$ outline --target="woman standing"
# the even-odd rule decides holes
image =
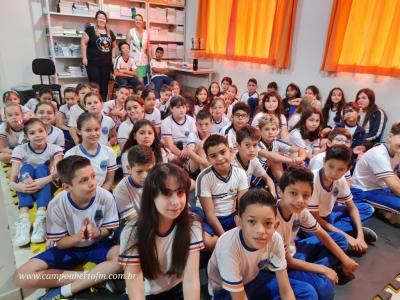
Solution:
[[[127,41],[130,45],[131,51],[131,55],[134,59],[135,63],[137,67],[136,71],[136,75],[141,83],[144,84],[144,79],[147,75],[147,66],[149,62],[149,50],[150,48],[148,31],[144,29],[144,24],[143,15],[137,14],[135,18],[135,27],[129,30],[127,34]]]
[[[82,62],[86,67],[88,75],[89,81],[98,83],[100,86],[100,93],[103,101],[106,101],[108,92],[108,85],[110,74],[112,71],[112,58],[115,57],[116,42],[116,38],[114,34],[107,26],[107,17],[104,11],[98,11],[95,16],[96,21],[94,26],[88,26],[83,33],[81,41]]]

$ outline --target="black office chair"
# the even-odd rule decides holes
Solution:
[[[32,69],[33,73],[40,76],[41,84],[36,84],[32,85],[32,89],[37,93],[40,89],[46,87],[50,88],[53,92],[58,92],[59,98],[58,104],[59,106],[63,103],[61,91],[61,85],[51,83],[51,78],[49,77],[55,75],[56,71],[54,63],[51,59],[41,58],[37,58],[32,61]],[[44,85],[42,76],[48,76],[49,84],[45,84]]]

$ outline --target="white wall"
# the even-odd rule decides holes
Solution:
[[[31,67],[31,63],[34,58],[41,57],[48,57],[46,39],[44,36],[44,18],[42,17],[41,4],[41,0],[25,0],[21,1],[9,0],[1,0],[0,7],[0,32],[3,39],[0,51],[0,89],[4,90],[16,85],[30,85],[39,82],[39,78],[32,73]]]
[[[376,76],[365,74],[359,74],[341,73],[337,75],[328,75],[320,71],[321,62],[323,58],[326,35],[329,24],[332,0],[299,0],[293,42],[291,66],[288,70],[279,71],[266,65],[229,61],[213,60],[213,67],[216,71],[216,79],[220,80],[223,76],[230,76],[238,87],[241,94],[245,91],[248,78],[255,77],[259,83],[260,90],[265,90],[268,82],[277,81],[282,95],[288,83],[295,82],[304,90],[306,86],[314,84],[320,89],[323,103],[332,87],[338,86],[343,89],[348,100],[353,100],[358,90],[365,87],[369,87],[375,91],[377,103],[387,112],[390,124],[395,121],[399,121],[400,103],[398,99],[400,95],[400,80],[392,77]],[[186,20],[187,36],[186,41],[191,40],[195,33],[198,0],[187,0],[187,8],[189,16]],[[200,66],[204,65],[200,61]]]

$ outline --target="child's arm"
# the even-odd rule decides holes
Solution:
[[[215,214],[214,208],[213,201],[211,197],[199,197],[200,202],[205,214],[208,223],[214,230],[216,234],[216,235],[220,236],[225,232],[220,222]],[[239,197],[239,192],[238,195]]]
[[[183,276],[183,293],[184,299],[196,300],[200,300],[200,290],[199,267],[199,250],[194,252],[190,252],[187,260]]]
[[[111,190],[114,179],[115,172],[114,170],[112,171],[108,170],[106,174],[106,177],[104,182],[102,186],[102,188],[106,189],[107,190]]]
[[[144,280],[142,271],[140,265],[127,265],[126,264],[124,273],[125,275],[125,282],[128,295],[129,299],[140,300],[145,300],[144,289]]]
[[[237,197],[237,201],[239,202],[241,198],[248,190],[248,188],[238,191]]]
[[[336,285],[338,282],[338,277],[336,272],[332,269],[326,266],[297,259],[293,257],[287,252],[286,255],[287,264],[289,269],[301,270],[302,271],[311,272],[321,274],[327,277],[332,283]]]
[[[171,151],[171,152],[177,156],[179,156],[181,152],[182,151],[178,149],[173,142],[173,140],[171,136],[164,136],[163,139],[165,147]]]
[[[259,150],[258,155],[265,158],[270,161],[274,163],[291,163],[293,162],[292,159],[280,154],[280,153],[270,151],[266,149],[261,149],[263,150]]]
[[[190,144],[187,146],[189,158],[196,162],[200,167],[201,169],[205,168],[210,165],[210,164],[206,158],[206,156],[202,147],[202,144],[198,144],[196,147],[194,144]]]
[[[230,292],[230,297],[231,295],[232,300],[248,300],[247,296],[244,290],[243,291],[235,292]]]
[[[358,263],[356,262],[344,253],[343,251],[337,244],[329,235],[323,228],[321,228],[315,232],[316,235],[320,241],[324,244],[326,248],[340,260],[343,266],[343,270],[346,275],[349,274],[353,273],[357,268],[358,267]]]
[[[75,144],[78,145],[79,143],[79,138],[77,132],[77,128],[75,127],[70,127],[69,130],[71,136]]]
[[[282,300],[295,300],[295,296],[290,284],[288,276],[287,271],[285,268],[284,270],[280,270],[276,272],[275,273],[278,282],[279,292],[280,296]]]
[[[291,146],[290,151],[290,153],[297,153],[297,158],[293,158],[293,163],[296,163],[300,161],[303,162],[307,157],[307,151],[303,148],[302,148],[295,146]]]
[[[19,171],[21,166],[21,162],[17,161],[13,161],[12,163],[10,179],[10,188],[16,192],[19,192],[27,194],[32,194],[36,192],[37,190],[37,184],[33,181],[34,182],[27,184],[23,184],[25,183],[21,182],[18,183],[18,179]]]
[[[117,144],[117,135],[116,128],[115,126],[110,130],[109,135],[109,143],[112,147],[113,146]]]
[[[69,127],[65,125],[65,114],[62,112],[58,112],[56,116],[56,126],[61,129],[65,130],[69,130]]]
[[[350,237],[352,239],[348,239],[351,249],[357,252],[361,253],[365,253],[368,247],[364,239],[364,237],[360,215],[358,209],[352,200],[346,202],[347,207],[351,218],[356,229],[357,234],[357,238]]]
[[[275,198],[277,197],[274,183],[271,177],[267,174],[266,173],[263,177],[264,182],[266,182],[268,186],[270,192]]]

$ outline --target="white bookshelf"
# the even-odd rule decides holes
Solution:
[[[116,36],[117,42],[126,40],[126,35],[130,29],[134,26],[134,21],[129,14],[129,10],[134,7],[137,13],[143,14],[146,28],[149,32],[150,38],[151,56],[154,57],[154,52],[156,47],[160,46],[164,48],[164,59],[171,60],[185,60],[185,5],[177,4],[178,1],[169,1],[175,3],[160,3],[151,1],[137,0],[88,0],[88,2],[97,4],[100,9],[105,11],[108,15],[108,24]],[[61,55],[60,48],[72,45],[80,46],[80,41],[82,33],[87,25],[94,22],[94,18],[95,10],[92,9],[91,13],[76,13],[57,9],[58,0],[42,0],[43,14],[46,19],[46,30],[45,34],[48,38],[49,56],[55,64],[56,68],[55,82],[61,84],[66,80],[68,82],[73,79],[79,82],[87,79],[87,76],[66,76],[65,65],[75,67],[82,66],[81,55]],[[82,3],[82,1],[74,0],[68,0],[75,3]],[[118,9],[120,7],[120,13],[118,16]],[[150,13],[157,12],[155,16]]]

